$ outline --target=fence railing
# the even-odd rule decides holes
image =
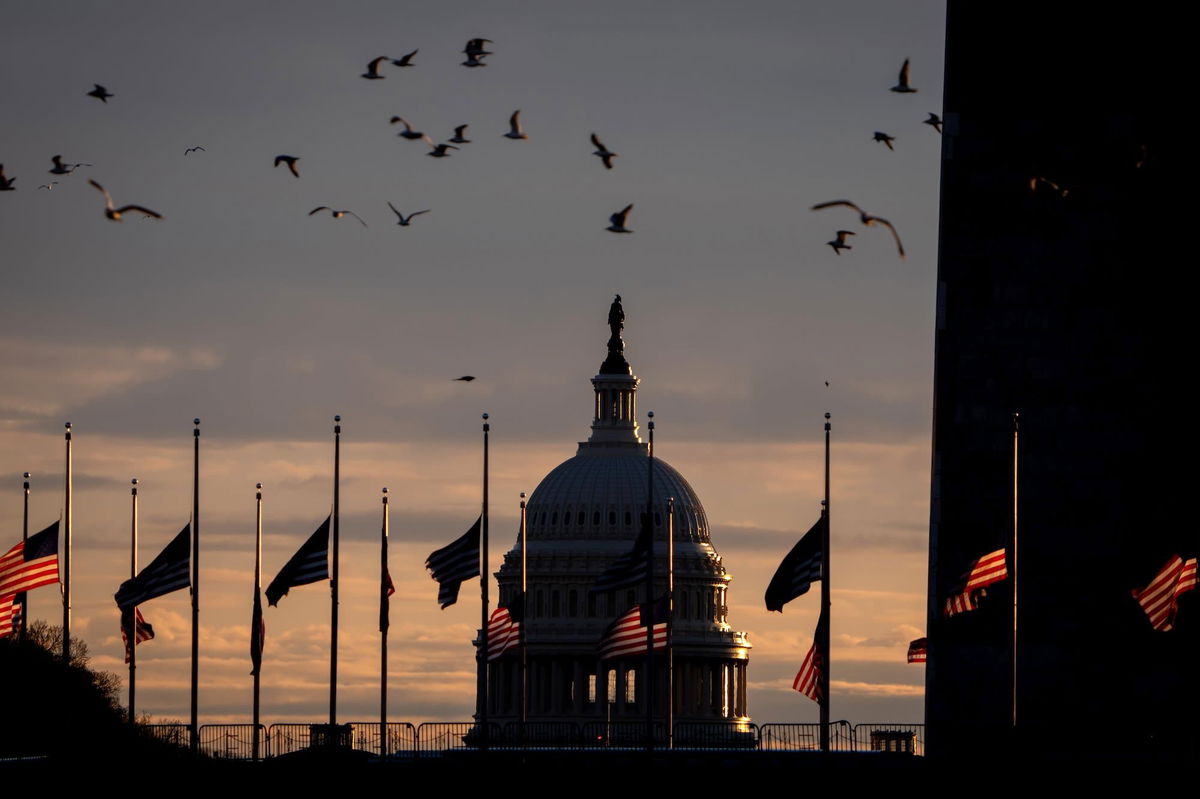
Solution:
[[[416,725],[405,722],[388,722],[386,756],[394,758],[439,756],[446,752],[478,750],[485,747],[497,750],[593,750],[607,748],[640,748],[646,745],[647,723],[638,721],[598,722],[579,723],[567,722],[489,723],[486,732],[475,722],[432,722]],[[699,750],[789,752],[815,752],[820,750],[820,724],[800,723],[682,722],[675,724],[670,744],[677,749]],[[279,757],[333,741],[377,756],[381,755],[379,722],[353,722],[333,730],[324,724],[280,723],[257,728],[260,758]],[[924,752],[924,724],[865,723],[853,725],[843,720],[830,723],[830,750],[836,752],[884,752],[922,756]],[[210,757],[234,760],[251,760],[256,730],[251,724],[210,724],[199,727],[200,750]],[[150,724],[143,728],[156,738],[185,748],[191,744],[189,724]],[[668,746],[665,723],[655,722],[652,728],[655,748]]]

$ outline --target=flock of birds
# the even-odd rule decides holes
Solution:
[[[454,127],[454,135],[439,143],[401,116],[392,116],[389,123],[404,126],[397,136],[406,140],[424,142],[430,149],[426,155],[436,158],[450,157],[451,152],[472,141],[465,136],[467,124]],[[884,226],[891,233],[901,259],[906,255],[896,228],[887,219],[867,212],[850,200],[834,200],[811,206],[814,211],[837,207],[846,207],[858,213],[861,224],[867,227]],[[95,180],[88,180],[103,196],[105,202],[104,215],[111,221],[121,221],[124,214],[137,213],[147,218],[163,219],[161,214],[142,205],[130,204],[116,207],[109,192]],[[398,68],[412,68],[419,48],[400,57],[378,56],[370,61],[360,77],[369,80],[380,80],[386,77],[380,70],[388,63]],[[460,64],[468,69],[488,66],[484,59],[494,53],[486,48],[493,41],[485,38],[471,38],[462,50],[467,59]],[[632,202],[610,216],[607,231],[622,234],[634,233],[627,223],[633,207]],[[918,90],[912,86],[910,62],[907,58],[901,67],[897,84],[889,90],[901,94],[915,94]],[[64,162],[61,155],[54,155],[49,175],[66,176],[93,164]],[[367,224],[355,211],[319,205],[307,213],[311,217],[327,211],[333,219],[352,217],[366,228]],[[593,132],[590,138],[595,149],[592,153],[611,171],[617,153],[609,150]],[[509,120],[509,130],[502,135],[506,138],[519,141],[529,138],[521,123],[520,110],[515,110]],[[295,178],[300,179],[299,156],[280,153],[274,159],[274,167],[285,166]],[[838,254],[853,247],[848,241],[855,231],[837,230],[833,240],[826,243]],[[395,215],[399,226],[409,227],[416,216],[432,212],[426,209],[404,214],[389,201],[388,206]],[[115,95],[102,85],[95,84],[93,90],[85,94],[105,103]],[[13,191],[16,178],[8,178],[0,163],[0,191]],[[895,136],[876,130],[874,139],[894,151]],[[923,122],[942,133],[942,120],[934,112]],[[202,145],[186,148],[184,155],[206,151]],[[51,191],[58,182],[53,180],[37,188]],[[1057,186],[1044,181],[1057,190]]]

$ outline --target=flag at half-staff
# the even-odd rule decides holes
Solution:
[[[262,658],[265,646],[265,622],[263,615],[261,596],[260,592],[256,590],[253,602],[251,626],[250,654],[252,665],[251,676],[258,676],[261,670]]]
[[[42,531],[15,545],[0,557],[0,598],[59,582],[58,548],[59,544],[59,522],[56,521]]]
[[[154,560],[134,577],[122,583],[115,595],[117,605],[124,612],[150,600],[190,586],[191,528],[189,524],[166,546]]]
[[[425,565],[432,578],[439,583],[438,602],[443,609],[457,602],[461,582],[480,576],[480,538],[482,518],[481,515],[467,532],[450,544],[431,553],[428,557]]]
[[[328,558],[331,515],[317,529],[284,566],[266,588],[265,593],[270,606],[276,606],[281,598],[287,595],[291,588],[305,585],[329,579]]]
[[[646,582],[652,538],[652,526],[645,523],[644,515],[642,528],[632,548],[612,562],[590,587],[589,593],[598,593],[623,588],[639,586]]]
[[[820,643],[826,636],[822,635],[823,618],[818,624],[818,630],[811,646],[793,682],[793,689],[801,693],[817,703],[822,703],[823,695],[822,689],[825,666],[827,660],[822,651]]]
[[[121,635],[125,653],[125,663],[129,663],[131,659],[132,649],[129,643],[128,629],[132,626],[134,631],[134,645],[139,644],[155,638],[154,628],[144,618],[139,608],[132,608],[134,618],[130,619],[130,610],[124,610],[121,614]]]
[[[524,601],[519,593],[507,606],[498,607],[490,616],[488,630],[488,660],[493,661],[520,645],[524,612]]]
[[[978,558],[968,567],[959,583],[946,600],[943,606],[943,615],[948,619],[960,613],[978,610],[980,599],[986,595],[986,587],[1008,579],[1006,549],[1002,548]]]
[[[788,602],[808,592],[813,582],[821,579],[823,552],[822,547],[823,531],[828,518],[823,514],[818,520],[783,559],[771,580],[765,594],[766,607],[768,611],[782,611],[783,606]]]
[[[1191,558],[1185,561],[1180,555],[1174,555],[1144,588],[1131,590],[1132,595],[1146,614],[1153,630],[1170,632],[1174,627],[1178,600],[1185,593],[1197,588],[1197,558]]]
[[[921,637],[910,642],[907,654],[907,663],[923,663],[927,662],[928,648],[928,637]]]
[[[7,637],[13,633],[14,628],[19,627],[21,610],[21,604],[15,601],[17,595],[9,595],[0,597],[0,638]]]
[[[636,604],[624,614],[616,619],[606,630],[600,645],[600,659],[605,660],[620,657],[646,654],[647,648],[647,627],[653,625],[653,650],[658,651],[665,650],[667,642],[668,599],[665,595],[652,602]]]

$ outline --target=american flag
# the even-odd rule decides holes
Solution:
[[[19,627],[20,619],[21,607],[20,603],[15,602],[15,595],[0,597],[0,639],[12,635],[14,628]]]
[[[438,601],[442,609],[456,603],[461,582],[479,576],[481,516],[467,532],[450,544],[430,554],[425,564],[433,579],[439,583]]]
[[[514,619],[508,608],[499,606],[492,614],[489,620],[488,631],[488,661],[497,659],[510,649],[519,645],[521,632],[521,622]]]
[[[257,588],[255,591],[252,614],[250,651],[252,663],[251,675],[257,675],[261,669],[262,656],[265,645],[265,622],[262,611],[261,593]]]
[[[821,679],[824,663],[816,640],[814,640],[793,682],[793,689],[801,693],[816,702],[821,703]]]
[[[115,595],[117,604],[123,611],[137,606],[158,597],[190,586],[190,559],[191,541],[189,524],[135,577],[122,583]]]
[[[807,592],[813,582],[821,579],[823,526],[826,518],[823,514],[818,520],[787,554],[777,569],[768,586],[765,596],[767,611],[782,611],[783,605]]]
[[[28,591],[39,587],[58,583],[58,552],[59,524],[57,521],[45,529],[14,546],[0,557],[0,598]]]
[[[588,591],[592,594],[640,585],[646,581],[652,538],[651,527],[645,523],[645,514],[643,514],[642,528],[632,548],[611,562],[602,574],[598,577]]]
[[[264,591],[270,605],[275,607],[282,597],[287,595],[291,588],[318,582],[329,578],[328,563],[329,538],[331,519],[330,515],[318,528],[283,567]]]
[[[146,622],[139,608],[134,608],[134,635],[135,645],[155,638],[153,627]],[[125,663],[129,663],[131,655],[127,634],[128,618],[123,612],[121,626],[121,636],[125,651]]]
[[[923,663],[927,662],[928,642],[928,637],[921,637],[910,642],[907,654],[907,663]]]
[[[965,612],[978,609],[978,599],[986,594],[986,587],[1007,579],[1008,575],[1006,564],[1006,550],[1002,548],[981,557],[974,561],[966,571],[959,585],[944,603],[943,614],[946,618]]]
[[[1185,561],[1181,556],[1175,554],[1144,588],[1131,591],[1133,597],[1144,610],[1154,630],[1166,631],[1173,630],[1179,596],[1197,587],[1197,558],[1192,558]]]
[[[390,604],[389,599],[395,592],[395,586],[388,569],[385,565],[382,572],[380,605],[379,624],[379,630],[382,634],[388,631],[390,624]]]
[[[656,602],[636,605],[609,625],[601,642],[600,649],[600,656],[602,660],[646,653],[647,629],[648,616],[653,618],[653,646],[656,651],[665,649],[667,641],[667,631],[666,614],[655,607],[665,603],[660,600]]]

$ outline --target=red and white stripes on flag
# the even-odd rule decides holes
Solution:
[[[1178,600],[1181,595],[1197,587],[1197,558],[1192,558],[1185,561],[1178,555],[1174,555],[1154,577],[1145,588],[1132,590],[1132,595],[1147,615],[1153,630],[1170,631],[1174,626]]]
[[[817,641],[814,640],[793,682],[793,689],[801,693],[816,702],[821,703],[821,676],[824,666],[824,660],[820,653]]]
[[[44,530],[13,546],[0,559],[0,597],[13,595],[59,582],[58,565],[58,551],[59,523],[56,521]]]
[[[979,558],[970,565],[957,588],[945,601],[942,614],[948,618],[960,613],[978,609],[978,599],[986,595],[986,587],[1007,579],[1006,550],[1002,548]]]
[[[488,633],[488,661],[496,660],[508,650],[519,645],[520,639],[520,622],[513,619],[508,608],[499,606],[492,614],[489,620]]]
[[[21,604],[15,602],[15,595],[9,595],[0,597],[0,638],[6,637],[12,634],[15,627],[19,622]]]
[[[135,645],[155,638],[153,627],[146,622],[139,608],[134,608],[134,635]],[[122,621],[121,628],[121,636],[125,652],[125,663],[129,663],[131,655],[126,628],[127,623]]]
[[[907,655],[907,663],[923,663],[927,662],[928,642],[928,637],[921,637],[910,642]]]
[[[610,625],[600,645],[600,656],[602,660],[633,655],[646,654],[647,631],[642,618],[642,605],[636,604]],[[655,651],[665,650],[667,640],[667,625],[665,621],[653,625],[653,647]]]

